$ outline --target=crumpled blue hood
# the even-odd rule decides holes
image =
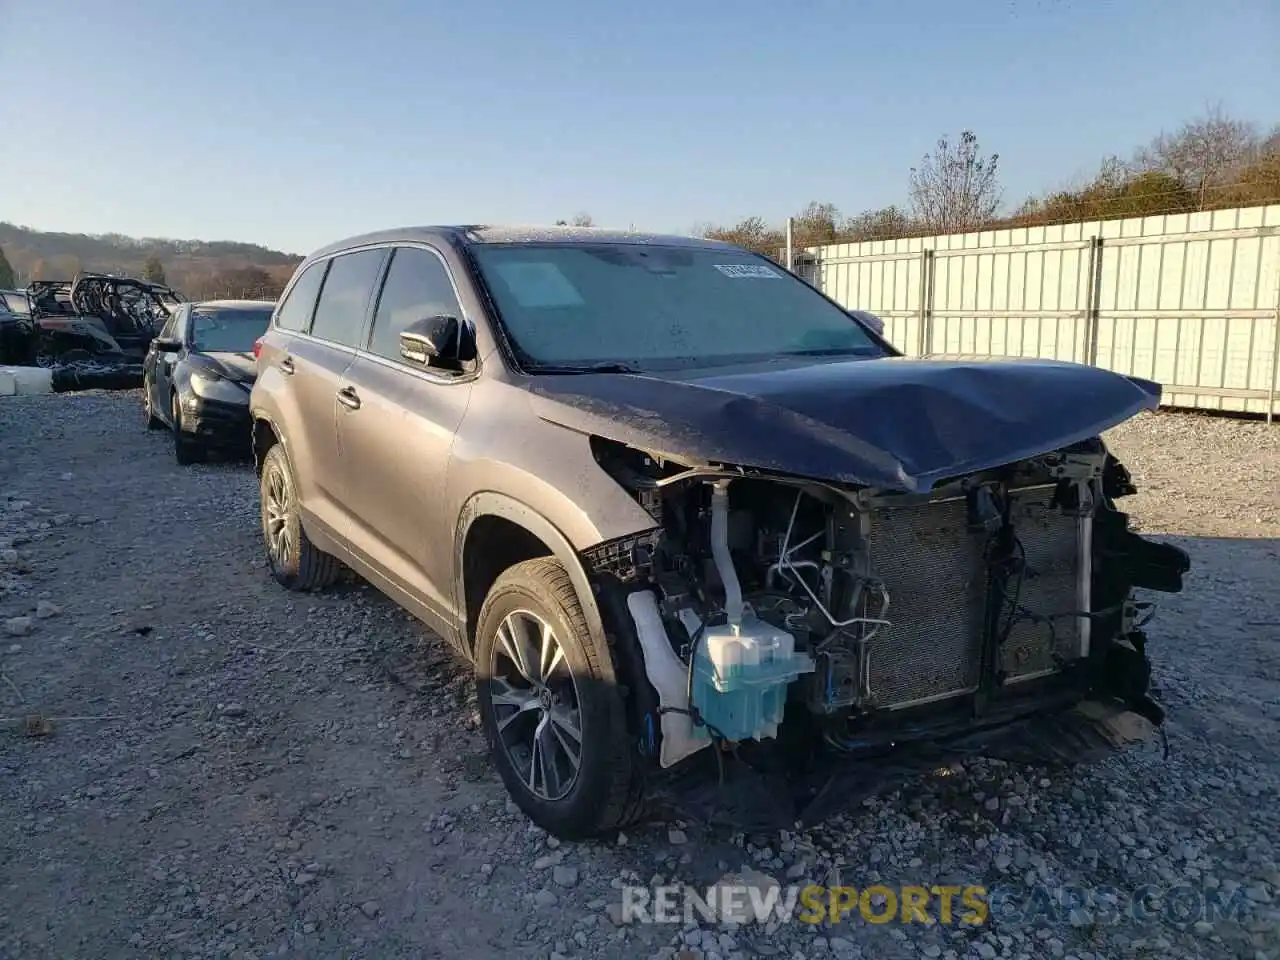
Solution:
[[[537,414],[549,421],[656,453],[911,492],[926,491],[945,478],[1014,462],[1087,439],[1159,404],[1161,385],[1090,366],[1046,360],[966,360],[892,357],[788,366],[673,374],[579,374],[534,376],[527,382]]]

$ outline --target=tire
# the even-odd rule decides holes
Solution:
[[[163,429],[165,425],[154,413],[151,396],[152,392],[152,385],[148,380],[144,379],[143,387],[144,393],[144,410],[146,422],[146,429],[153,431]]]
[[[644,816],[643,790],[633,756],[623,703],[608,646],[591,635],[569,575],[556,559],[537,558],[510,567],[495,582],[480,611],[476,642],[477,691],[481,717],[495,767],[516,804],[537,825],[565,841],[597,837]],[[522,626],[532,650],[525,663],[547,679],[540,689],[515,667],[513,644],[505,639]],[[561,655],[537,654],[542,626],[549,626]],[[535,771],[533,741],[537,736],[541,754],[560,774],[554,777],[543,763],[541,781]],[[578,730],[579,761],[575,771],[566,754],[574,740],[565,719]],[[544,672],[533,665],[533,655],[555,666]],[[513,705],[523,697],[524,708]],[[541,702],[529,707],[529,699]]]
[[[313,546],[301,524],[296,481],[283,446],[277,443],[264,456],[260,478],[260,510],[263,539],[269,567],[275,580],[287,589],[295,591],[314,591],[330,586],[337,578],[342,568],[339,560]]]
[[[186,435],[182,428],[181,407],[176,391],[171,397],[172,432],[173,436],[175,460],[180,465],[184,466],[201,462],[205,459],[205,449],[199,441]]]

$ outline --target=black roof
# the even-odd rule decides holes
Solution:
[[[231,310],[240,310],[258,308],[274,308],[276,301],[267,299],[233,299],[218,299],[196,302],[192,304],[193,309],[204,311]]]
[[[307,260],[370,244],[405,242],[441,242],[456,246],[487,244],[552,243],[570,244],[591,243],[616,243],[712,249],[738,249],[729,244],[705,238],[572,226],[433,225],[396,228],[358,235],[332,243],[313,252]]]

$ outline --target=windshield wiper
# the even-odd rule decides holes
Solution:
[[[873,345],[862,347],[816,348],[789,350],[781,356],[878,356],[884,351]]]
[[[600,363],[573,366],[569,365],[545,365],[541,364],[527,367],[528,371],[532,373],[557,374],[575,374],[608,373],[632,374],[641,372],[636,368],[628,364],[617,362],[604,362]]]

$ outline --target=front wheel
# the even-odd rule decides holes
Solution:
[[[332,584],[337,578],[341,568],[337,559],[319,549],[311,542],[301,524],[296,482],[284,447],[276,443],[263,458],[260,480],[260,508],[262,529],[268,562],[273,576],[282,586],[294,591],[308,591],[322,589]]]
[[[642,817],[643,799],[633,760],[622,696],[606,644],[592,636],[566,569],[555,559],[538,558],[515,565],[498,577],[480,612],[476,643],[477,690],[481,716],[494,764],[517,805],[539,826],[562,839],[577,840],[599,835]]]

